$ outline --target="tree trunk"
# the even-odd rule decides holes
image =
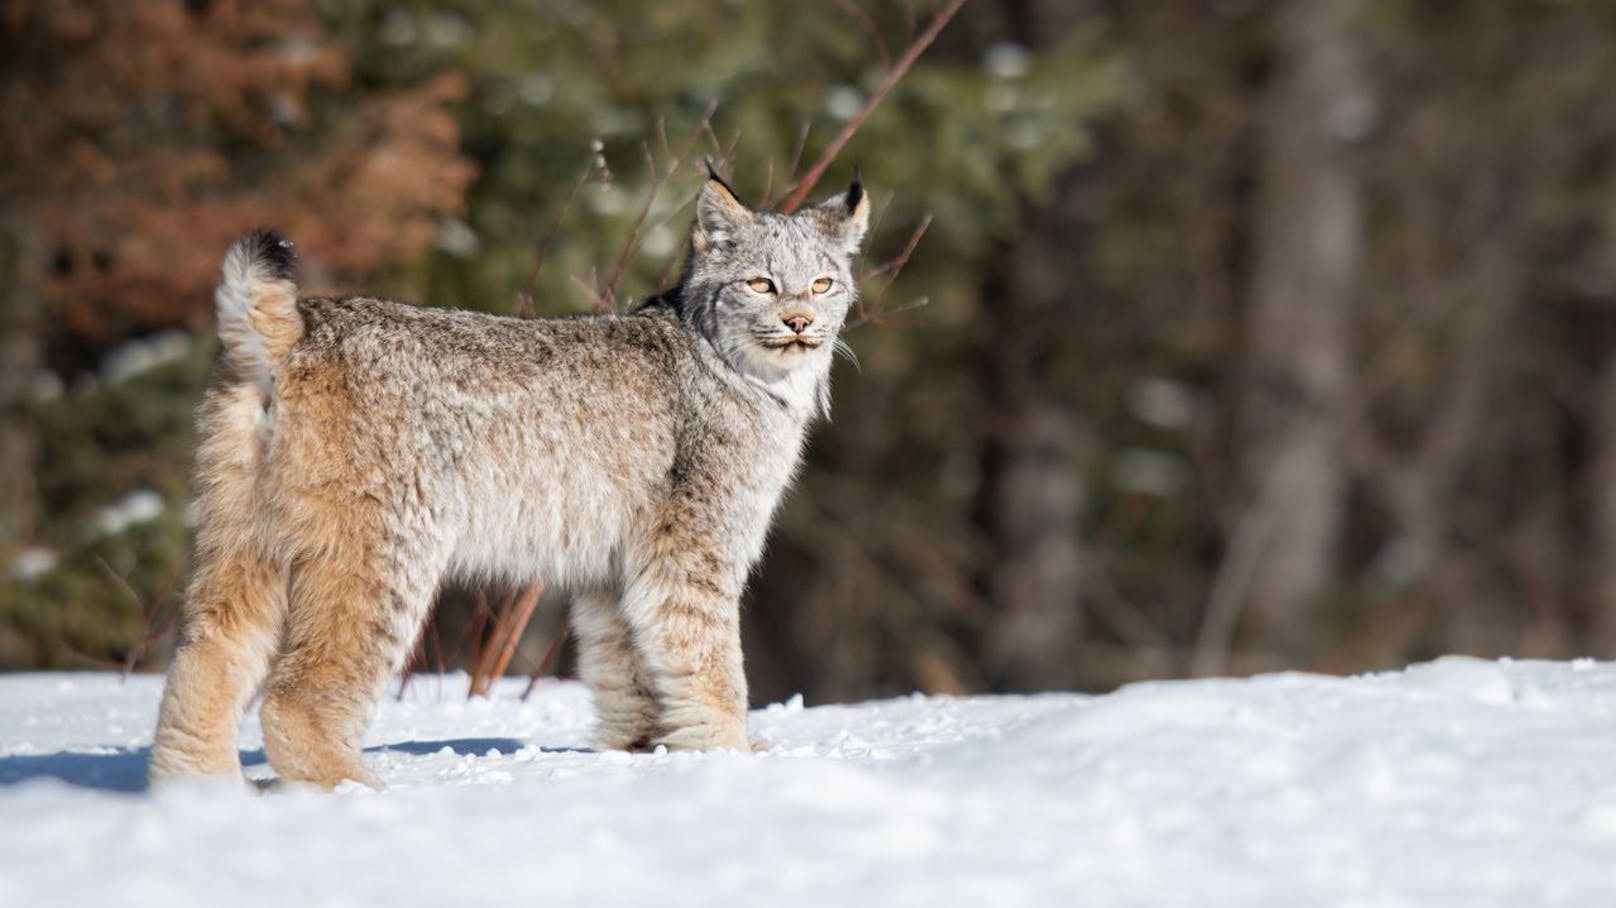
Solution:
[[[31,538],[36,507],[36,475],[37,439],[32,421],[26,411],[31,386],[42,359],[42,311],[32,268],[34,261],[25,228],[11,227],[0,233],[0,553]]]
[[[1060,286],[1032,277],[1054,265],[1037,229],[1030,229],[1023,240],[1002,250],[984,287],[985,320],[990,332],[981,356],[985,432],[976,518],[988,549],[979,582],[994,619],[983,643],[983,666],[990,683],[1001,689],[1036,689],[1072,686],[1078,679],[1078,667],[1072,654],[1078,650],[1084,625],[1080,601],[1080,520],[1083,503],[1082,433],[1071,409],[1053,396],[1036,366],[1061,315],[1057,307],[1070,304],[1063,295],[1038,300],[1030,288]]]
[[[1591,552],[1587,561],[1592,566],[1590,632],[1586,654],[1606,659],[1616,657],[1616,355],[1607,356],[1599,375],[1592,428],[1594,457],[1590,472],[1592,500]]]
[[[1214,591],[1195,666],[1201,674],[1224,670],[1235,625],[1244,612],[1248,644],[1295,663],[1314,655],[1336,571],[1346,488],[1343,430],[1350,390],[1353,319],[1361,262],[1362,206],[1360,185],[1349,160],[1349,144],[1367,125],[1370,98],[1358,60],[1350,18],[1353,0],[1295,0],[1277,12],[1278,58],[1262,121],[1254,281],[1245,320],[1249,372],[1237,415],[1236,448],[1242,505]]]

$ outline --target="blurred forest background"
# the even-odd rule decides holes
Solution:
[[[812,702],[901,692],[1110,687],[1133,679],[1280,669],[1363,671],[1442,653],[1616,657],[1616,83],[1616,3],[1359,0],[970,0],[839,154],[815,197],[841,186],[858,162],[878,206],[868,263],[890,262],[931,219],[905,268],[873,275],[864,291],[887,315],[848,334],[861,363],[837,366],[835,420],[817,433],[803,478],[784,508],[746,605],[747,665],[759,703],[801,690]],[[364,290],[438,304],[514,313],[542,249],[532,301],[540,314],[584,313],[625,250],[619,306],[653,293],[680,253],[702,154],[716,152],[744,196],[779,199],[795,160],[815,160],[938,8],[921,0],[400,2],[3,0],[0,10],[0,667],[162,667],[184,573],[191,414],[213,353],[211,291],[224,247],[252,225],[277,224],[298,242],[305,290]],[[463,666],[488,644],[505,591],[447,590],[418,664]],[[546,596],[508,668],[549,670],[565,606]]]

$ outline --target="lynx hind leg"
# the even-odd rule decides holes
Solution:
[[[625,599],[624,612],[659,706],[659,734],[653,742],[675,750],[727,749],[750,753],[751,744],[747,734],[747,689],[740,644],[737,580],[723,573],[716,558],[704,557],[699,550],[688,549],[662,557],[641,574]]]
[[[405,568],[398,559],[339,557],[333,553],[307,559],[293,570],[284,650],[271,675],[261,711],[266,754],[281,779],[332,788],[347,779],[378,789],[382,784],[361,758],[361,740],[382,685],[402,667],[436,590],[440,566],[416,562]]]
[[[185,776],[241,777],[236,736],[244,710],[262,682],[277,642],[285,606],[286,581],[282,567],[255,544],[265,535],[255,490],[258,450],[255,440],[261,408],[257,390],[249,385],[215,386],[206,396],[200,415],[197,466],[200,517],[195,546],[193,575],[183,605],[179,645],[167,677],[148,771],[154,782]]]
[[[274,651],[284,607],[285,580],[278,567],[265,558],[244,552],[203,554],[187,595],[179,644],[170,667],[161,702],[148,775],[155,783],[186,776],[242,777],[236,738],[245,709],[262,682]]]
[[[658,732],[657,707],[617,597],[599,594],[577,596],[572,606],[572,622],[577,635],[580,673],[592,692],[599,720],[593,744],[600,750],[649,751]]]

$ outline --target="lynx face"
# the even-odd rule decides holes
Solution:
[[[705,186],[698,200],[687,300],[705,333],[731,365],[766,381],[778,380],[814,361],[829,357],[857,291],[851,264],[867,226],[869,203],[859,183],[820,205],[788,216],[750,210],[716,175]]]

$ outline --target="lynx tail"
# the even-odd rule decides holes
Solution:
[[[235,243],[224,258],[221,280],[215,294],[219,335],[229,359],[244,377],[265,386],[271,385],[283,357],[304,331],[296,306],[296,287],[292,277],[295,258],[292,243],[272,230],[257,230]]]

